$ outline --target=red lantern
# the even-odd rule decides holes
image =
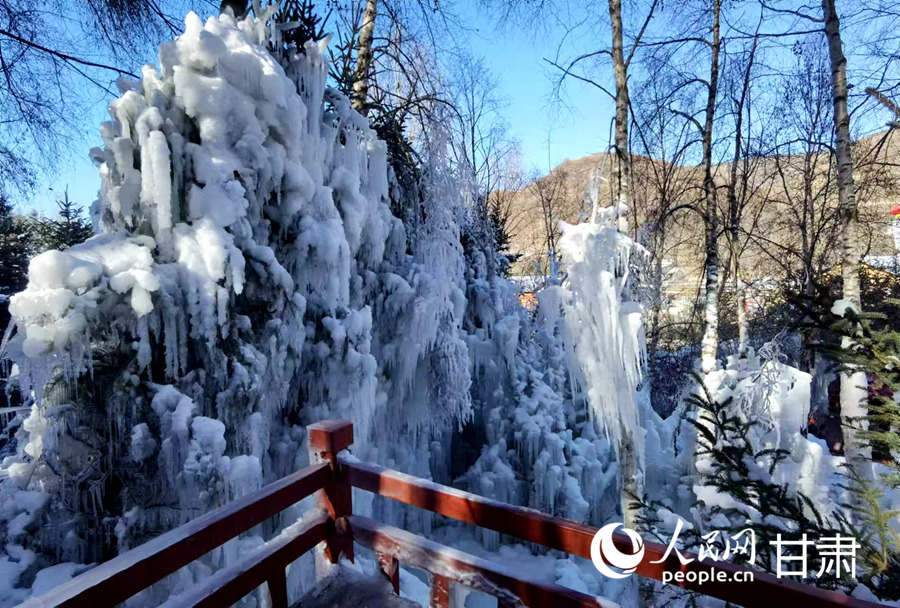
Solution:
[[[894,205],[890,210],[890,214],[895,217],[900,216],[900,205]]]

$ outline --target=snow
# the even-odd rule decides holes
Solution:
[[[838,316],[844,316],[847,310],[858,312],[857,308],[851,301],[842,299],[837,299],[834,303],[831,309],[831,314]]]
[[[48,493],[40,491],[20,491],[4,500],[0,508],[8,522],[6,528],[6,536],[12,540],[17,540],[29,533],[29,529],[34,527],[47,504],[50,498]]]
[[[30,589],[17,588],[18,578],[35,562],[35,553],[18,545],[9,544],[6,548],[6,555],[0,555],[0,606],[7,608],[17,605],[30,596]]]
[[[123,78],[100,131],[104,146],[91,151],[103,181],[94,219],[100,234],[79,246],[37,255],[30,264],[28,288],[9,299],[15,326],[6,345],[27,403],[0,469],[0,607],[15,604],[73,577],[113,546],[120,552],[308,465],[306,425],[325,418],[345,418],[354,424],[353,456],[478,494],[598,526],[632,517],[626,490],[660,499],[658,532],[670,534],[682,518],[697,531],[730,526],[739,517],[761,522],[762,515],[707,484],[710,462],[693,458],[697,433],[676,414],[663,421],[650,406],[652,388],[643,373],[645,355],[639,278],[631,272],[646,252],[627,236],[627,208],[600,206],[598,187],[588,196],[592,217],[579,225],[564,225],[552,280],[537,289],[537,307],[525,308],[518,301],[524,279],[506,280],[491,226],[478,211],[483,196],[452,153],[449,110],[438,105],[406,129],[421,170],[413,184],[399,175],[386,145],[345,96],[328,87],[328,41],[285,49],[267,8],[248,18],[186,16],[184,34],[159,48],[159,66],[145,66],[137,83]],[[784,449],[788,457],[775,471],[747,462],[752,478],[785,484],[822,506],[845,500],[836,486],[843,459],[831,456],[819,441],[801,436],[816,379],[774,358],[753,354],[705,376],[703,385],[720,400],[730,396],[737,415],[757,422],[750,439],[758,449]],[[504,563],[518,573],[633,605],[637,586],[601,578],[589,561],[531,550],[487,530],[446,525],[431,514],[356,492],[354,511]],[[131,600],[137,607],[184,599],[192,587],[228,576],[242,557],[290,539],[309,500],[230,542]],[[294,599],[315,583],[311,554],[291,565],[287,580]],[[862,413],[865,385],[858,374],[841,385],[847,414]],[[401,573],[404,596],[426,602],[428,587],[406,568]],[[485,596],[458,585],[454,597],[471,605],[485,604]],[[836,301],[832,313],[842,316],[849,304]],[[247,604],[267,601],[256,591]]]
[[[728,396],[732,399],[729,412],[740,419],[754,422],[748,439],[755,454],[767,450],[785,450],[786,456],[772,472],[767,463],[745,458],[750,478],[785,487],[791,494],[803,493],[819,514],[828,517],[834,504],[843,504],[848,498],[844,485],[844,458],[830,455],[825,443],[811,435],[807,437],[800,433],[805,430],[810,404],[811,376],[776,359],[765,359],[750,349],[745,360],[730,356],[726,369],[715,372],[717,389],[713,396],[722,403]],[[682,507],[678,514],[685,519],[693,517],[701,530],[743,528],[749,523],[767,523],[790,532],[792,524],[769,515],[765,516],[752,506],[738,501],[704,481],[711,470],[709,460],[697,457],[696,476],[692,492],[699,504],[690,514]],[[810,519],[816,516],[804,501],[804,508]],[[738,517],[723,517],[737,513]]]
[[[109,105],[110,119],[101,125],[102,148],[91,150],[103,181],[93,220],[101,234],[78,246],[37,256],[30,266],[28,288],[10,299],[16,328],[6,348],[19,370],[19,385],[34,398],[12,454],[1,465],[0,504],[24,490],[47,492],[46,525],[31,543],[56,559],[70,552],[87,562],[101,557],[102,537],[126,548],[306,465],[305,425],[326,418],[347,418],[355,424],[355,450],[369,458],[426,476],[447,476],[451,432],[472,416],[470,356],[462,325],[467,303],[464,253],[460,244],[460,223],[466,221],[465,187],[453,169],[446,132],[428,127],[416,144],[428,167],[414,193],[399,188],[384,144],[343,95],[326,87],[328,41],[276,52],[281,30],[270,27],[269,7],[253,18],[187,16],[183,35],[159,48],[159,66],[144,66],[139,82],[119,79],[120,96]],[[210,555],[134,601],[154,604],[220,565]],[[104,373],[104,401],[61,411],[54,407],[91,397],[44,389],[53,382],[85,383]],[[412,232],[390,210],[394,196],[425,206]],[[32,523],[32,511],[11,508],[0,513],[0,524],[17,532]],[[502,326],[504,365],[510,369],[517,337],[514,318]],[[84,530],[71,515],[85,511],[92,517],[107,509],[98,530]],[[89,478],[88,490],[65,494],[61,474]],[[114,469],[125,477],[113,496],[97,481]],[[431,517],[409,515],[424,530]],[[73,428],[89,435],[89,443],[73,435]],[[407,518],[399,508],[386,517]]]
[[[29,289],[11,297],[10,311],[25,328],[25,337],[20,347],[31,360],[49,354],[60,358],[74,350],[76,343],[86,341],[91,325],[98,321],[97,301],[106,298],[111,307],[116,294],[131,297],[126,300],[139,318],[149,312],[149,294],[159,288],[159,283],[150,271],[152,263],[152,240],[127,237],[122,234],[97,236],[64,252],[48,251],[33,258],[29,265]],[[78,368],[84,362],[76,359],[72,363]],[[30,367],[25,363],[23,373],[30,374]]]
[[[45,568],[37,572],[31,591],[33,596],[39,596],[70,580],[88,568],[87,565],[66,562]]]
[[[512,540],[495,549],[485,548],[470,529],[450,525],[435,529],[431,538],[437,542],[511,570],[518,576],[536,581],[553,583],[599,597],[605,605],[616,606],[627,591],[627,583],[603,577],[588,559],[563,555],[554,551],[536,555],[525,544],[519,544]],[[485,602],[475,606],[493,606],[496,600],[482,594],[472,594],[465,605],[470,606],[470,602]],[[423,606],[427,606],[427,594],[422,598],[417,598]],[[401,594],[404,582],[401,569]]]
[[[359,606],[383,606],[387,608],[411,608],[427,604],[427,594],[425,604],[414,602],[394,594],[389,583],[383,575],[372,568],[365,574],[347,562],[341,562],[301,598],[301,604],[306,607],[315,608],[355,608]]]
[[[132,459],[137,462],[142,462],[151,456],[156,451],[157,443],[150,431],[149,426],[145,423],[139,423],[133,427],[131,437],[131,451]]]

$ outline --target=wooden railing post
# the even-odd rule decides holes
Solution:
[[[388,580],[391,584],[395,594],[399,595],[400,589],[400,582],[399,578],[400,568],[399,561],[393,556],[379,552],[376,555],[380,571]]]
[[[331,476],[324,489],[315,494],[317,506],[326,510],[332,519],[326,541],[325,554],[331,563],[337,563],[341,553],[352,562],[354,557],[352,538],[345,518],[352,515],[352,488],[346,473],[338,463],[337,454],[350,446],[353,442],[353,427],[350,422],[341,420],[327,420],[307,426],[310,463],[328,462],[331,467]]]
[[[288,600],[286,574],[284,565],[280,567],[276,566],[275,570],[271,573],[267,581],[267,585],[269,592],[271,608],[289,608]]]
[[[429,604],[429,608],[449,608],[450,604],[450,594],[451,580],[444,576],[432,573],[431,578]]]

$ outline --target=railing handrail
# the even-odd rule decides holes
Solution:
[[[590,559],[590,544],[598,528],[570,520],[549,516],[537,510],[516,506],[416,477],[340,454],[339,459],[342,468],[346,468],[348,478],[351,485],[393,500],[430,511],[447,517],[493,530],[531,542],[581,556]],[[631,541],[623,536],[628,550],[632,550]]]
[[[493,562],[429,540],[404,530],[387,525],[365,517],[354,515],[348,518],[349,527],[355,542],[384,555],[389,555],[406,564],[429,571],[434,575],[458,582],[468,587],[497,596],[501,606],[523,603],[527,606],[552,606],[556,608],[608,608],[613,604],[597,597],[552,583],[530,579],[515,572],[498,562]]]
[[[590,550],[591,542],[598,528],[570,520],[550,516],[536,510],[512,505],[415,477],[340,454],[338,460],[352,486],[454,519],[483,527],[517,538],[591,559]],[[695,554],[682,552],[683,557],[695,560],[683,565],[673,551],[663,563],[649,563],[662,559],[667,548],[659,543],[644,541],[644,558],[635,571],[638,575],[662,581],[663,572],[710,573],[710,578],[703,584],[686,580],[671,583],[706,595],[733,602],[746,607],[755,606],[769,608],[773,605],[787,605],[791,603],[815,601],[817,606],[829,606],[853,608],[877,608],[877,604],[813,586],[779,578],[766,572],[727,562],[712,564],[699,560]],[[613,541],[619,549],[628,553],[633,551],[632,540],[623,534],[613,534]],[[743,583],[732,583],[734,573],[750,571],[754,581]],[[728,581],[716,581],[716,571],[727,573]]]
[[[484,560],[352,513],[352,487],[508,535],[590,559],[590,547],[597,528],[493,500],[354,459],[340,452],[353,444],[353,425],[344,421],[327,421],[307,427],[311,465],[247,496],[220,507],[92,569],[24,604],[30,608],[116,605],[315,492],[320,512],[309,514],[294,527],[176,597],[167,606],[227,606],[265,582],[274,608],[288,608],[285,567],[318,543],[325,542],[324,556],[336,563],[342,554],[352,560],[354,540],[377,551],[380,568],[399,592],[399,561],[433,571],[430,606],[448,606],[450,580],[495,594],[504,608],[523,600],[543,604],[553,597],[552,605],[603,607],[603,600],[552,584],[529,580]],[[635,572],[661,581],[664,572],[753,572],[754,582],[726,584],[712,577],[703,585],[686,580],[674,584],[748,607],[815,603],[820,606],[874,608],[879,605],[805,585],[725,562],[714,565],[696,560],[683,566],[674,554],[658,565],[649,562],[664,555],[665,546],[647,541],[644,559]],[[630,538],[617,534],[613,539],[622,551],[632,551]]]
[[[182,594],[167,601],[159,608],[176,608],[218,606],[231,606],[265,582],[270,582],[269,593],[282,593],[281,597],[273,597],[272,606],[287,606],[285,571],[285,565],[290,563],[326,539],[329,520],[328,514],[321,511],[305,518],[296,529],[288,529],[279,536],[253,551],[245,559],[218,570],[211,576]],[[272,585],[273,576],[280,576],[279,584]]]
[[[41,596],[26,601],[22,606],[29,608],[84,605],[105,606],[117,605],[231,539],[259,524],[320,489],[327,483],[330,477],[330,468],[327,463],[313,465],[270,484],[258,491],[215,509],[87,571]]]

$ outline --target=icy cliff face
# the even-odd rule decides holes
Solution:
[[[144,67],[141,82],[119,81],[121,97],[110,105],[110,120],[102,125],[104,148],[91,151],[102,175],[102,190],[94,212],[100,235],[70,250],[48,252],[32,260],[28,288],[11,301],[17,329],[7,347],[19,368],[19,384],[34,397],[33,411],[18,433],[18,452],[4,460],[0,538],[6,544],[76,562],[99,560],[306,464],[305,424],[330,416],[353,421],[359,453],[428,476],[430,439],[470,417],[468,352],[459,332],[465,304],[459,229],[451,204],[435,199],[413,254],[408,253],[405,227],[389,210],[390,173],[385,145],[343,96],[326,88],[325,43],[285,50],[268,15],[237,21],[226,15],[203,22],[190,13],[183,35],[159,48],[159,68]],[[424,185],[452,197],[438,140]],[[405,447],[381,454],[370,447],[379,437]],[[49,500],[20,502],[21,491],[33,491]],[[45,523],[30,541],[12,532],[34,528]]]

